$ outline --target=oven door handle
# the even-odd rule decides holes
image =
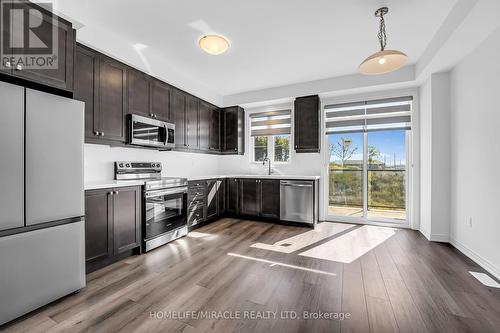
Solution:
[[[151,198],[165,195],[178,194],[188,193],[187,192],[187,187],[180,187],[180,188],[164,190],[149,191],[145,193],[145,197],[147,198]]]
[[[165,133],[163,134],[165,134],[164,137],[165,138],[164,140],[164,144],[166,147],[168,140],[168,134],[169,136],[168,130],[166,124],[163,125]]]

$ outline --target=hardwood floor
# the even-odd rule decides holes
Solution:
[[[201,228],[188,236],[146,254],[129,258],[88,275],[85,289],[27,315],[1,328],[5,332],[262,332],[500,332],[500,290],[486,287],[469,274],[469,270],[484,272],[450,245],[429,242],[416,231],[340,224],[321,223],[316,230],[226,218]],[[318,315],[319,311],[336,316],[344,314],[346,319],[303,319],[304,311]],[[212,318],[196,318],[195,315],[212,315]]]

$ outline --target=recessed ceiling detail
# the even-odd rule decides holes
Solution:
[[[385,22],[384,16],[389,12],[388,7],[382,7],[375,12],[375,16],[380,18],[380,23],[378,37],[381,50],[371,55],[363,61],[358,70],[363,74],[368,75],[374,75],[383,74],[395,71],[403,67],[407,61],[407,55],[400,51],[392,50],[386,50],[387,38]]]
[[[130,63],[143,64],[134,48],[129,58],[123,50],[128,46],[140,43],[149,46],[142,52],[151,65],[153,73],[194,93],[205,88],[221,96],[228,96],[301,83],[347,76],[359,73],[358,68],[363,59],[381,48],[374,34],[378,28],[378,19],[373,17],[374,5],[377,1],[331,1],[285,0],[269,1],[263,0],[230,2],[222,0],[146,1],[147,5],[137,7],[137,1],[126,0],[87,1],[59,0],[57,4],[60,11],[87,25],[78,32],[80,40],[117,56]],[[394,47],[408,55],[408,62],[405,68],[415,65],[458,0],[421,0],[417,1],[385,0],[383,4],[390,8],[390,15],[385,17],[388,25],[388,48]],[[216,33],[228,38],[230,49],[220,56],[210,56],[198,47],[200,37]]]
[[[225,53],[229,49],[230,45],[227,39],[219,35],[212,34],[210,35],[205,35],[199,39],[198,43],[201,49],[207,53],[213,55],[219,55]]]

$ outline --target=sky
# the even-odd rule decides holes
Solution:
[[[393,165],[394,155],[395,154],[397,165],[406,163],[406,156],[405,152],[406,148],[405,141],[405,130],[393,130],[389,131],[380,131],[368,132],[368,146],[375,146],[380,153],[378,160],[383,161],[385,156],[386,165]],[[351,158],[351,160],[362,160],[363,144],[363,133],[344,133],[342,134],[333,134],[328,136],[330,145],[331,144],[339,142],[341,138],[351,139],[353,143],[353,146],[358,147],[356,151]],[[332,156],[330,159],[331,161],[338,160],[338,157]]]

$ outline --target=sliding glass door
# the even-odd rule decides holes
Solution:
[[[329,164],[328,168],[329,178],[328,216],[339,217],[362,218],[367,220],[387,222],[406,222],[406,205],[407,163],[406,140],[407,134],[405,130],[391,130],[363,133],[328,134],[329,152]]]
[[[368,147],[366,156],[367,164],[367,207],[366,216],[368,220],[389,219],[402,221],[406,220],[406,131],[402,130],[388,131],[370,132],[366,134]]]
[[[328,136],[330,161],[329,166],[329,200],[328,215],[359,217],[364,217],[364,211],[363,199],[364,195],[364,169],[363,156],[364,138],[363,133],[351,133],[343,135],[337,134]]]
[[[327,216],[329,220],[356,222],[384,222],[406,224],[408,212],[408,164],[409,137],[411,130],[411,97],[338,104],[325,107],[328,149],[326,151],[328,164],[327,168],[328,184]]]

